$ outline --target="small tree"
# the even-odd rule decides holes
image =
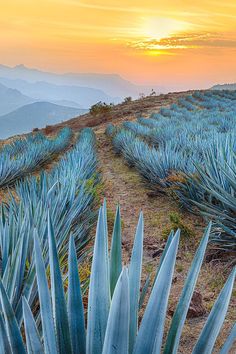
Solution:
[[[124,98],[124,103],[128,103],[132,101],[132,97],[130,96]]]

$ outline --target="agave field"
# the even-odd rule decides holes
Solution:
[[[164,190],[179,200],[182,206],[209,219],[209,223],[200,241],[194,240],[198,244],[194,255],[190,259],[188,272],[183,272],[182,290],[177,295],[177,304],[171,316],[168,311],[172,299],[171,290],[174,285],[176,262],[181,235],[181,230],[171,231],[160,254],[157,269],[148,275],[143,260],[144,234],[144,223],[142,211],[140,214],[130,256],[122,255],[122,223],[119,205],[114,216],[114,225],[111,231],[106,199],[97,213],[97,206],[100,201],[101,175],[101,160],[99,166],[96,136],[91,128],[82,129],[71,142],[73,134],[69,128],[64,128],[53,138],[48,138],[41,133],[31,134],[2,147],[0,154],[0,186],[6,197],[0,207],[0,354],[73,354],[166,354],[179,352],[184,335],[184,328],[189,308],[204,260],[209,241],[217,243],[218,247],[236,251],[235,197],[236,187],[236,143],[235,138],[236,92],[192,92],[168,108],[162,108],[159,113],[154,113],[148,118],[138,117],[136,122],[128,121],[119,126],[107,125],[106,133],[111,139],[115,152],[124,156],[130,166],[135,167],[153,189]],[[236,268],[226,271],[228,276],[216,291],[208,315],[202,319],[205,323],[191,348],[192,354],[210,354],[220,347],[220,354],[227,354],[233,347],[236,337],[236,325],[232,325],[232,316],[227,313],[232,306],[231,300],[236,274]],[[43,169],[43,164],[60,152],[64,152],[48,171]],[[85,279],[80,276],[84,262],[89,265],[89,276]],[[97,215],[98,217],[93,253],[91,240]],[[227,321],[227,335],[222,339],[222,327]],[[99,148],[103,145],[98,136]],[[126,190],[121,193],[126,196]]]
[[[72,131],[68,128],[63,128],[55,139],[49,139],[39,132],[35,135],[31,134],[27,137],[18,139],[9,144],[5,145],[0,152],[0,187],[4,187],[10,185],[18,179],[33,171],[52,158],[52,156],[64,150],[68,146],[72,136]]]
[[[33,235],[37,234],[43,251],[45,264],[48,264],[47,220],[49,211],[55,235],[59,257],[63,267],[67,268],[66,259],[68,252],[68,238],[73,234],[77,255],[81,258],[84,249],[89,240],[89,230],[93,224],[95,215],[93,203],[96,197],[96,187],[99,182],[99,176],[97,172],[97,165],[95,135],[90,129],[83,129],[80,134],[74,146],[49,173],[43,172],[37,177],[32,176],[18,182],[15,189],[15,195],[10,195],[7,204],[2,204],[0,219],[0,278],[9,298],[13,310],[19,324],[22,322],[22,299],[24,295],[30,305],[34,306],[37,299],[37,290],[35,280],[35,270],[33,248]]]
[[[170,193],[179,200],[182,206],[195,213],[200,213],[206,218],[214,222],[210,239],[221,249],[232,251],[236,251],[236,139],[236,91],[198,91],[179,99],[177,104],[172,104],[169,108],[163,107],[158,113],[154,113],[148,118],[138,117],[136,121],[126,121],[119,126],[107,125],[106,134],[111,137],[114,149],[118,154],[122,154],[130,166],[134,166],[154,190],[160,189]]]

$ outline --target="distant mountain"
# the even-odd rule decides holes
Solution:
[[[52,84],[61,85],[67,85],[80,86],[97,89],[104,91],[108,95],[123,98],[127,96],[138,97],[139,93],[149,94],[152,88],[158,93],[166,91],[164,88],[156,86],[153,87],[149,86],[136,85],[118,75],[114,74],[83,73],[71,73],[59,74],[42,71],[35,69],[28,68],[23,65],[18,65],[12,68],[4,65],[0,65],[0,77],[8,78],[13,79],[22,79],[30,82],[45,81]]]
[[[236,90],[236,83],[233,83],[229,84],[219,84],[215,85],[212,87],[210,88],[213,90]]]
[[[0,116],[4,115],[12,111],[13,111],[22,106],[28,104],[35,102],[35,100],[30,97],[28,97],[17,90],[15,89],[9,88],[1,84],[0,85]]]
[[[63,100],[54,100],[50,102],[52,103],[63,106],[76,108],[80,109],[84,109],[81,105],[73,101]]]
[[[66,120],[79,115],[83,114],[87,112],[87,110],[78,109],[69,107],[61,106],[46,102],[36,102],[22,107],[6,115],[0,117],[0,139],[3,139],[13,135],[25,133],[29,132],[35,128],[40,128]]]
[[[20,79],[14,79],[4,78],[0,77],[0,83],[9,87],[17,89],[25,95],[32,97],[36,100],[53,102],[57,102],[64,101],[73,102],[78,105],[82,108],[88,108],[92,105],[100,101],[108,103],[117,103],[121,100],[117,97],[112,97],[108,95],[101,90],[87,87],[76,86],[70,85],[58,85],[50,83],[44,81],[30,82]],[[71,105],[73,108],[74,104]]]

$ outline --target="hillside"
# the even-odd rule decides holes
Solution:
[[[19,108],[16,110],[1,117],[0,118],[1,129],[0,132],[0,139],[3,139],[13,135],[26,133],[31,131],[35,128],[42,128],[49,124],[55,124],[70,118],[76,115],[83,114],[86,110],[63,106],[58,105],[46,102],[36,102]]]
[[[16,89],[9,88],[1,84],[0,85],[0,117],[11,112],[24,105],[29,104],[35,102],[35,99],[34,99],[23,94],[19,91]]]
[[[166,94],[154,96],[148,96],[141,99],[134,100],[130,102],[118,104],[113,106],[110,112],[105,115],[104,114],[92,115],[89,113],[71,119],[61,123],[55,124],[47,128],[47,131],[56,132],[60,129],[66,126],[71,128],[76,132],[81,129],[85,127],[105,127],[108,122],[116,124],[123,120],[131,119],[135,119],[137,115],[147,115],[155,111],[159,110],[161,106],[167,106],[177,101],[181,97],[189,94],[192,91],[186,91],[184,92],[177,92]]]

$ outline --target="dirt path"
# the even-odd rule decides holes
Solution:
[[[185,278],[197,246],[203,233],[205,224],[201,219],[180,210],[176,202],[171,198],[163,194],[153,197],[149,196],[147,188],[138,173],[126,165],[124,160],[113,152],[112,146],[109,140],[104,134],[104,127],[96,128],[96,132],[98,143],[98,152],[100,163],[100,168],[103,176],[104,188],[104,195],[107,199],[108,211],[108,220],[114,218],[116,204],[120,203],[123,223],[123,249],[125,262],[128,260],[132,247],[135,230],[140,210],[144,213],[145,228],[144,241],[144,259],[143,270],[144,274],[150,273],[153,279],[159,261],[161,252],[165,244],[166,236],[173,226],[170,220],[172,215],[180,217],[180,224],[187,228],[187,235],[182,237],[176,264],[176,269],[174,277],[169,305],[169,315],[167,321],[169,323]],[[200,297],[200,304],[199,311],[205,311],[205,315],[201,314],[198,318],[187,319],[184,329],[179,353],[187,354],[190,353],[197,338],[206,319],[206,315],[210,310],[224,283],[229,271],[223,262],[204,262],[196,289],[197,301]],[[217,343],[217,349],[221,346],[226,335],[235,319],[233,308],[236,302],[231,301],[232,304],[220,338]],[[195,304],[197,309],[198,304]]]

